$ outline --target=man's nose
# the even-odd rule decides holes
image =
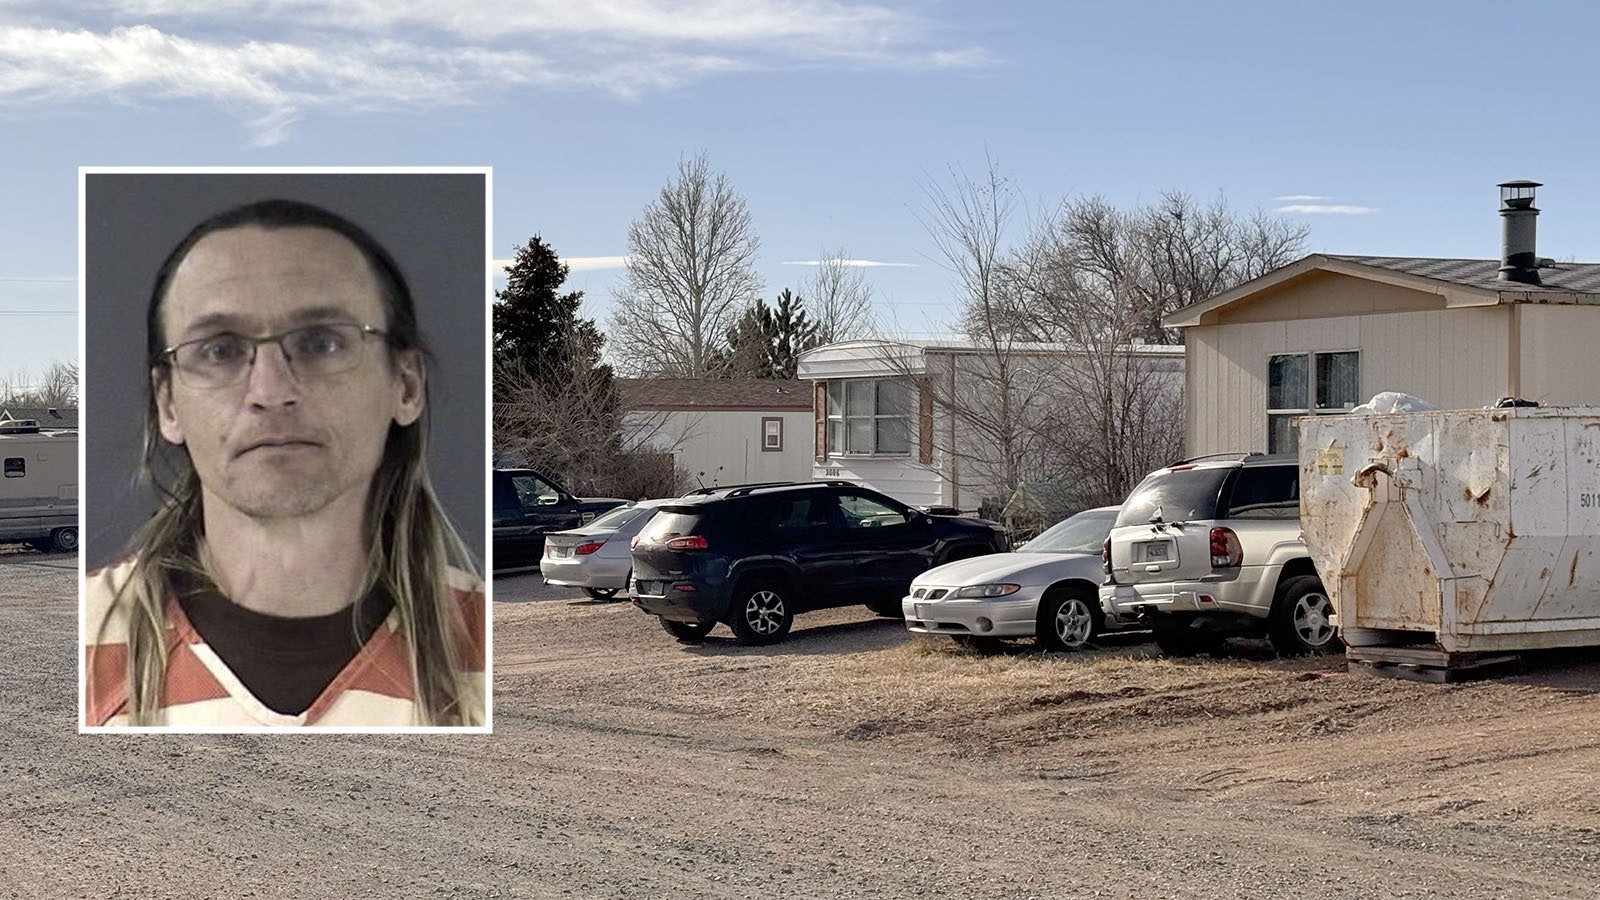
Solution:
[[[281,345],[273,340],[257,345],[254,359],[248,374],[246,400],[253,405],[263,407],[283,406],[297,402],[300,391],[300,386]]]

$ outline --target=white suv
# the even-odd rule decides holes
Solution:
[[[1339,646],[1330,602],[1300,536],[1299,469],[1295,457],[1231,454],[1227,459],[1205,458],[1176,464],[1150,474],[1126,500],[1102,552],[1107,581],[1100,589],[1101,606],[1110,617],[1141,619],[1150,625],[1160,648],[1171,656],[1213,650],[1226,636],[1266,634],[1281,655],[1298,655]]]

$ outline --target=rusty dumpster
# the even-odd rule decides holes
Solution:
[[[1301,516],[1304,540],[1332,601],[1347,642],[1353,647],[1432,637],[1433,646],[1444,652],[1508,651],[1600,644],[1600,407],[1449,410],[1376,415],[1309,416],[1300,420]]]

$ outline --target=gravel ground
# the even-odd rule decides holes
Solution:
[[[1243,641],[1222,658],[1169,662],[1133,636],[1084,654],[966,654],[855,609],[803,615],[791,640],[774,648],[738,648],[719,630],[701,646],[679,645],[630,605],[582,602],[527,575],[496,579],[494,736],[112,736],[75,734],[75,560],[21,555],[0,566],[0,685],[10,709],[0,746],[0,897],[819,897],[1459,898],[1592,897],[1600,872],[1600,653],[1544,654],[1510,677],[1442,687],[1346,675],[1340,657],[1278,662],[1260,645]]]

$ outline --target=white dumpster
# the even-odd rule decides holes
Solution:
[[[1434,647],[1445,652],[1509,651],[1600,643],[1600,408],[1450,410],[1381,415],[1312,416],[1299,420],[1303,535],[1351,646],[1404,642],[1432,632]]]

